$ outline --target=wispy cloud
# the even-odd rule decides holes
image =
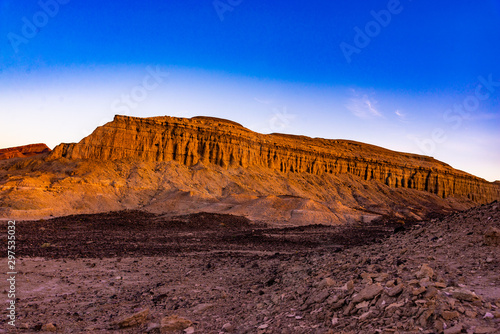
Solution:
[[[364,119],[368,119],[376,117],[384,117],[379,111],[376,106],[378,102],[372,98],[369,98],[368,95],[364,94],[361,96],[354,90],[352,90],[353,96],[346,105],[346,108],[350,110],[356,117]]]
[[[270,100],[267,100],[259,99],[256,97],[254,97],[254,100],[259,103],[266,104],[270,104],[274,101]]]
[[[398,117],[399,121],[406,123],[408,122],[408,119],[407,114],[399,109],[398,109],[394,112]]]

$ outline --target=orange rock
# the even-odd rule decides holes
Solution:
[[[18,157],[20,158],[33,156],[39,154],[46,153],[52,151],[44,144],[33,144],[3,149],[0,149],[0,160],[3,160]]]
[[[161,323],[161,327],[160,329],[161,333],[166,333],[178,331],[183,330],[187,328],[193,324],[190,320],[180,317],[176,315],[166,317],[162,318]]]
[[[266,135],[253,132],[234,122],[210,117],[177,118],[168,116],[147,118],[130,117],[116,115],[114,120],[96,129],[92,134],[76,144],[62,144],[56,147],[50,155],[50,159],[66,158],[71,159],[92,159],[107,160],[138,159],[149,162],[176,161],[191,167],[199,162],[206,164],[213,164],[226,168],[254,166],[288,173],[329,174],[351,174],[364,180],[375,180],[396,188],[407,188],[427,191],[444,198],[450,196],[465,197],[477,203],[487,203],[500,198],[500,184],[488,182],[482,179],[455,169],[444,163],[427,156],[392,151],[372,145],[346,140],[333,140],[281,134],[272,134]]]

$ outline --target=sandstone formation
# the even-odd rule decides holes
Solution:
[[[406,188],[427,191],[444,198],[451,196],[464,196],[477,203],[486,203],[500,198],[500,189],[498,185],[455,169],[450,166],[431,157],[392,151],[372,145],[346,140],[333,140],[281,134],[264,135],[253,132],[234,122],[210,117],[195,117],[190,119],[170,117],[141,118],[122,116],[115,116],[113,121],[95,130],[92,134],[76,144],[61,144],[51,153],[50,158],[113,160],[128,159],[139,159],[150,162],[175,161],[188,166],[193,166],[200,162],[204,164],[215,164],[227,169],[241,166],[245,168],[250,166],[269,169],[286,173],[305,173],[317,175],[328,174],[351,174],[366,181],[375,180],[395,188]]]
[[[28,157],[44,153],[47,153],[51,151],[45,144],[33,144],[3,149],[0,149],[0,160],[9,159],[19,157],[19,158]]]
[[[118,116],[113,121],[96,129],[92,134],[76,144],[61,144],[48,154],[22,159],[11,159],[0,161],[0,218],[15,219],[42,218],[80,213],[93,213],[132,209],[174,215],[201,212],[221,213],[244,216],[253,221],[289,225],[367,223],[381,216],[389,216],[395,219],[424,219],[427,215],[465,209],[500,198],[500,182],[492,183],[453,168],[430,157],[396,152],[371,145],[345,140],[330,140],[278,134],[263,135],[253,132],[234,122],[214,118],[196,117],[190,119],[167,117],[141,118]]]

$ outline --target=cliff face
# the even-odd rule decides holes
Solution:
[[[4,149],[0,149],[0,160],[3,160],[18,157],[28,157],[33,156],[39,154],[46,153],[52,151],[44,144],[30,144],[32,145],[27,145],[9,148]]]
[[[465,197],[476,203],[485,203],[500,199],[500,186],[455,169],[444,163],[430,157],[392,151],[375,146],[346,140],[331,140],[279,134],[264,135],[253,132],[234,122],[208,117],[195,117],[190,119],[170,117],[139,118],[116,115],[113,121],[96,129],[92,134],[76,144],[61,144],[54,149],[49,156],[49,160],[64,158],[75,160],[79,159],[114,160],[132,159],[153,162],[174,161],[187,166],[193,166],[200,162],[205,165],[214,164],[226,169],[238,167],[253,167],[288,173],[323,175],[351,174],[365,181],[375,180],[383,183],[390,187],[423,190],[444,198],[451,197]]]

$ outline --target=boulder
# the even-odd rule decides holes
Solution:
[[[495,227],[489,227],[484,234],[484,243],[487,245],[492,246],[496,246],[500,245],[500,229]]]
[[[453,297],[459,300],[467,301],[472,302],[478,300],[480,300],[480,297],[478,296],[473,292],[469,290],[462,288],[456,288],[458,289],[453,289],[450,291]]]
[[[166,333],[173,332],[186,329],[192,325],[192,321],[189,320],[185,318],[180,317],[176,315],[173,315],[165,317],[161,319],[160,329],[161,333]]]
[[[116,322],[116,325],[120,328],[127,328],[137,326],[145,323],[147,320],[149,316],[149,309],[145,309],[136,313],[126,317],[123,319]]]
[[[379,282],[375,284],[369,285],[367,286],[362,290],[358,293],[353,296],[352,302],[355,303],[359,303],[366,300],[370,300],[374,298],[381,293],[384,289]]]
[[[432,268],[430,268],[428,264],[422,264],[419,270],[420,271],[417,271],[415,275],[418,279],[427,278],[431,278],[434,276],[434,272]]]

